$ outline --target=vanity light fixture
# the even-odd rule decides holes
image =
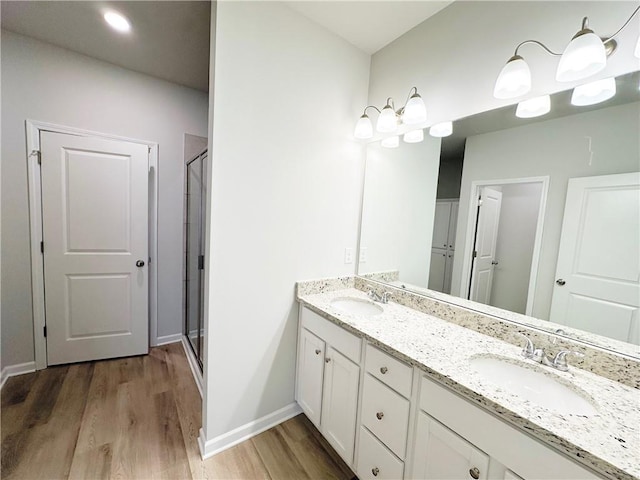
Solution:
[[[447,122],[442,122],[434,125],[430,127],[429,134],[434,137],[446,137],[452,134],[452,121],[445,121]]]
[[[119,32],[124,33],[128,33],[131,29],[131,25],[128,19],[121,14],[117,12],[111,10],[103,12],[103,17],[106,22],[114,29]]]
[[[637,7],[620,29],[608,38],[603,38],[594,33],[588,26],[588,18],[584,17],[581,28],[573,37],[562,54],[553,51],[540,41],[531,39],[523,41],[517,46],[513,55],[502,69],[496,81],[494,89],[494,97],[501,99],[516,98],[528,93],[531,88],[531,74],[527,63],[519,53],[519,49],[526,44],[536,44],[546,51],[550,55],[560,57],[560,59],[556,73],[556,80],[560,82],[568,82],[580,80],[592,76],[606,67],[606,60],[617,48],[616,36],[629,24],[634,16],[640,11],[640,7]],[[634,54],[640,59],[640,37]]]
[[[403,139],[405,143],[417,143],[422,142],[424,138],[424,134],[423,129],[416,129],[418,130],[413,130],[408,132],[404,134]]]
[[[400,124],[411,125],[415,125],[425,123],[427,119],[426,108],[424,102],[418,92],[416,87],[412,87],[404,106],[396,111],[392,97],[387,98],[386,104],[382,110],[372,105],[368,106],[364,109],[363,114],[359,119],[354,130],[354,137],[358,139],[367,139],[373,137],[373,127],[370,119],[367,113],[367,109],[372,108],[376,110],[379,114],[376,124],[376,130],[381,133],[391,133],[395,132]]]
[[[381,146],[385,148],[397,148],[399,145],[399,136],[392,136],[386,138],[381,141]]]
[[[516,116],[520,118],[532,118],[544,115],[550,111],[550,96],[548,95],[532,98],[518,103],[516,110]]]
[[[616,85],[615,78],[611,77],[611,78],[604,79],[592,82],[576,87],[572,93],[571,104],[575,106],[585,106],[597,104],[612,98],[616,92]]]

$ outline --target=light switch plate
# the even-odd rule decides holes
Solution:
[[[344,263],[347,264],[352,264],[353,262],[353,248],[347,247],[346,249],[345,247],[344,259]]]
[[[366,263],[367,261],[367,249],[366,247],[362,247],[360,248],[359,259],[359,263]]]

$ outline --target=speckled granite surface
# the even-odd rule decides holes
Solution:
[[[368,340],[373,344],[399,358],[418,367],[432,377],[507,421],[517,426],[608,477],[627,479],[640,479],[640,463],[638,457],[640,450],[640,391],[575,367],[566,372],[552,370],[521,358],[519,347],[393,302],[383,306],[383,314],[368,317],[344,312],[331,305],[332,298],[349,296],[366,299],[366,294],[354,287],[298,296],[302,303],[323,317]],[[546,374],[560,379],[561,384],[570,385],[582,395],[593,400],[599,413],[589,417],[559,414],[526,401],[495,385],[477,373],[468,362],[471,357],[484,354],[498,355],[528,364],[531,368],[541,370]]]
[[[370,273],[362,274],[360,276],[367,279],[385,283],[394,283],[399,281],[399,270],[390,270],[392,271],[374,272]]]
[[[517,334],[526,332],[537,347],[542,347],[550,355],[554,355],[561,350],[572,350],[586,355],[581,359],[571,358],[572,364],[583,369],[635,388],[640,388],[640,361],[620,355],[582,343],[577,343],[565,337],[557,337],[522,325],[516,324],[442,301],[420,295],[404,289],[369,281],[363,278],[356,277],[354,283],[356,288],[363,291],[373,290],[380,294],[385,291],[391,291],[393,301],[400,304],[427,314],[432,315],[483,334],[492,336],[516,345],[522,345],[523,339]]]

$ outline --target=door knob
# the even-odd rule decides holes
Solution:
[[[494,260],[490,263],[493,265],[498,265],[499,263],[499,262]]]
[[[556,284],[560,286],[564,286],[566,283],[566,281],[562,279],[558,279],[557,281],[556,279]]]
[[[480,472],[478,468],[476,467],[474,467],[469,470],[469,472],[470,476],[475,480],[479,479],[480,475]]]
[[[142,260],[138,260],[137,262],[136,260],[136,266],[139,267],[143,267],[145,264],[146,263]]]
[[[316,355],[318,355],[322,352],[321,351],[320,349],[316,349],[315,352]]]

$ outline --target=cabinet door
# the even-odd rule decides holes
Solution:
[[[297,383],[297,399],[299,404],[307,416],[316,426],[320,426],[322,395],[325,343],[306,329],[302,329],[300,338],[298,374]]]
[[[353,460],[359,380],[359,367],[328,345],[325,357],[325,365],[324,386],[321,422],[321,430],[327,440],[346,462],[351,465]]]
[[[455,239],[457,227],[457,221],[459,205],[459,201],[454,201],[456,202],[451,202],[451,207],[449,219],[448,232],[448,249],[455,249]]]
[[[445,272],[446,266],[447,252],[445,249],[433,248],[431,252],[431,260],[429,274],[428,288],[435,291],[444,292],[444,287]]]
[[[440,480],[452,479],[461,480],[486,479],[489,465],[489,456],[426,414],[420,411],[417,424],[414,460],[412,471],[413,478]]]
[[[447,201],[437,202],[436,203],[434,218],[433,236],[432,243],[432,248],[442,248],[446,249],[448,246],[448,238],[451,207],[451,202]]]
[[[454,256],[454,251],[450,249],[447,253],[444,271],[444,286],[442,292],[448,294],[451,292],[452,278],[452,271]]]

